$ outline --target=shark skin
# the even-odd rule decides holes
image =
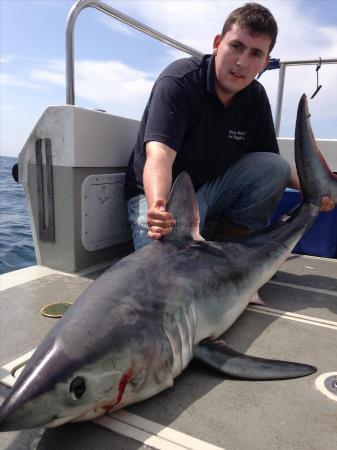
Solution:
[[[332,172],[328,166],[316,143],[310,121],[310,115],[307,98],[304,93],[300,100],[298,108],[295,135],[295,159],[301,185],[302,192],[306,202],[310,202],[320,204],[320,196],[329,196],[337,205],[337,175]]]
[[[160,241],[156,241],[126,257],[110,268],[82,294],[40,344],[0,408],[0,432],[39,427],[55,427],[71,421],[90,420],[105,413],[148,398],[173,385],[173,381],[187,366],[194,357],[225,374],[245,379],[271,380],[305,376],[317,371],[313,366],[303,364],[250,357],[231,350],[217,340],[239,317],[247,306],[252,295],[274,275],[303,234],[315,220],[319,211],[318,200],[322,192],[316,192],[311,203],[304,202],[289,220],[233,242],[206,242],[200,235],[198,209],[192,183],[187,173],[182,173],[177,179],[172,189],[168,206],[178,220],[172,233]],[[307,132],[308,121],[304,120],[300,135]],[[306,111],[302,108],[299,113],[301,117]],[[313,157],[306,153],[305,158]]]

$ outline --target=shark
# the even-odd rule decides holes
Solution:
[[[234,324],[246,308],[251,298],[276,272],[287,258],[298,241],[319,215],[321,196],[328,195],[337,203],[337,178],[328,168],[316,144],[310,123],[307,99],[304,94],[299,103],[296,123],[295,142],[296,161],[304,195],[303,201],[286,220],[234,241],[214,242],[204,240],[200,234],[198,207],[192,182],[186,171],[179,175],[170,193],[168,208],[177,219],[177,224],[169,235],[125,257],[106,271],[86,289],[42,341],[20,375],[0,408],[0,431],[7,431],[43,427],[54,427],[70,422],[90,420],[104,414],[146,399],[172,386],[175,380],[194,358],[227,376],[250,380],[277,380],[307,376],[315,372],[316,368],[309,364],[252,357],[228,348],[220,337]]]

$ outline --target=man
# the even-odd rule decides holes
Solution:
[[[250,3],[232,12],[226,20],[221,34],[214,37],[213,54],[199,58],[195,57],[178,60],[167,67],[155,83],[143,116],[137,141],[129,162],[125,186],[125,190],[133,233],[134,247],[138,249],[150,242],[170,233],[176,219],[165,209],[173,179],[185,169],[190,175],[197,193],[201,220],[200,227],[203,234],[206,218],[220,220],[212,239],[243,235],[267,225],[287,185],[299,188],[297,173],[279,154],[269,102],[264,87],[254,79],[267,66],[277,35],[277,25],[269,10],[258,4]],[[326,198],[325,210],[329,210],[334,205]]]

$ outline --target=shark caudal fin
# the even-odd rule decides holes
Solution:
[[[303,94],[299,102],[297,114],[295,137],[295,155],[296,165],[305,202],[314,204],[320,206],[322,196],[329,196],[337,204],[337,176],[332,173],[318,147],[313,133],[310,121],[310,115],[308,107],[307,95]]]
[[[297,378],[309,375],[318,371],[314,366],[292,362],[259,358],[246,355],[236,351],[226,346],[224,341],[217,341],[206,341],[200,344],[195,348],[194,353],[195,359],[223,373],[232,377],[248,380],[276,380]]]
[[[171,190],[167,206],[167,210],[173,214],[176,220],[176,224],[171,233],[163,238],[164,242],[190,239],[199,240],[203,240],[199,232],[200,218],[198,205],[192,181],[187,172],[182,172],[176,179]]]

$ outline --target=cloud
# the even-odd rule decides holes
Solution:
[[[21,77],[11,74],[7,73],[1,73],[0,76],[0,85],[5,86],[12,87],[29,89],[38,90],[43,90],[44,88],[40,85],[36,83],[22,79]]]
[[[77,64],[76,75],[76,86],[77,95],[82,98],[89,101],[97,107],[102,107],[115,114],[136,118],[140,118],[152,87],[154,80],[149,79],[149,76],[145,72],[134,69],[120,62],[116,61],[99,62],[91,61],[81,61]]]
[[[11,62],[11,58],[9,57],[0,57],[0,64],[7,64]]]
[[[121,22],[116,20],[113,20],[105,15],[104,16],[100,16],[98,19],[99,22],[106,26],[111,30],[120,34],[128,36],[135,37],[136,35],[133,30],[132,28]]]
[[[53,69],[36,69],[31,71],[31,78],[35,80],[46,81],[55,85],[61,86],[65,86],[65,77],[64,73],[59,73]]]
[[[79,99],[85,100],[95,107],[103,109],[114,114],[127,116],[134,118],[140,118],[154,82],[153,77],[151,80],[151,74],[136,69],[114,60],[104,61],[85,60],[75,62],[75,80],[76,104],[79,104]],[[40,81],[50,83],[57,86],[65,87],[64,63],[58,60],[53,61],[49,61],[44,69],[36,69],[31,72],[31,78],[36,81]]]
[[[221,31],[223,19],[233,8],[232,7],[236,2],[228,1],[220,3],[221,11],[219,11],[219,2],[215,1],[160,1],[155,2],[140,0],[136,2],[126,0],[122,2],[115,1],[109,3],[113,6],[149,26],[173,38],[202,52],[209,53],[212,48],[213,37],[217,32]]]

